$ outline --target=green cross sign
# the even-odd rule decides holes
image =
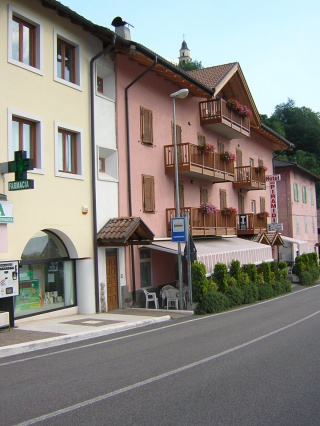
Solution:
[[[34,181],[27,178],[27,170],[33,170],[34,166],[33,165],[33,159],[27,158],[27,152],[22,150],[15,152],[14,156],[15,160],[0,164],[0,170],[2,174],[7,173],[15,173],[15,181],[11,182],[8,182],[8,187],[9,191],[12,191],[26,189],[34,189]]]

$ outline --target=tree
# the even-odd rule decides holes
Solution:
[[[202,66],[202,62],[200,61],[195,60],[190,62],[180,61],[179,63],[179,67],[183,69],[184,71],[188,71],[193,70],[200,69],[204,68]]]

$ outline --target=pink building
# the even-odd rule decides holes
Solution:
[[[197,251],[197,259],[206,265],[207,275],[211,274],[217,262],[224,262],[229,266],[232,260],[239,260],[243,264],[260,262],[273,259],[272,246],[251,241],[252,237],[266,233],[268,219],[265,213],[271,210],[265,176],[272,168],[273,151],[288,149],[288,142],[270,133],[261,123],[255,104],[238,63],[223,65],[187,73],[140,45],[132,42],[124,42],[117,48],[115,57],[117,134],[119,161],[119,220],[115,219],[101,231],[100,240],[103,245],[116,245],[116,239],[112,239],[111,230],[118,229],[118,241],[131,244],[126,248],[126,294],[123,298],[128,304],[140,288],[157,288],[162,285],[177,282],[177,243],[171,240],[171,219],[176,217],[175,173],[174,160],[174,127],[176,128],[179,192],[181,215],[190,217],[190,229]],[[171,95],[183,88],[189,90],[187,98],[173,100]],[[200,206],[205,203],[210,203],[216,207],[217,213],[205,213]],[[129,217],[138,218],[130,232]],[[186,266],[183,260],[183,282],[187,283]],[[237,212],[230,215],[226,213],[228,207],[234,208]],[[173,121],[173,104],[176,112],[175,127]]]
[[[293,162],[278,160],[274,160],[275,173],[281,174],[281,180],[277,183],[278,203],[278,211],[279,223],[283,223],[283,236],[284,246],[279,249],[279,259],[290,262],[295,260],[296,255],[315,251],[316,244],[318,243],[317,224],[317,210],[316,203],[315,182],[319,180],[319,176],[312,173]]]

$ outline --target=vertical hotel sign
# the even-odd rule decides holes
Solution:
[[[277,224],[278,222],[278,217],[277,196],[277,189],[276,182],[280,181],[281,179],[281,175],[279,174],[277,175],[272,175],[266,176],[266,181],[270,183],[270,195],[271,215],[271,223],[273,224]]]

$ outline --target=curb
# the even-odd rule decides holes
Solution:
[[[151,318],[134,322],[116,325],[101,329],[84,332],[83,333],[66,335],[44,339],[35,341],[7,346],[0,347],[0,358],[25,353],[36,350],[44,349],[48,348],[80,341],[92,338],[99,337],[119,332],[144,326],[171,320],[171,316],[167,315],[159,318]]]

